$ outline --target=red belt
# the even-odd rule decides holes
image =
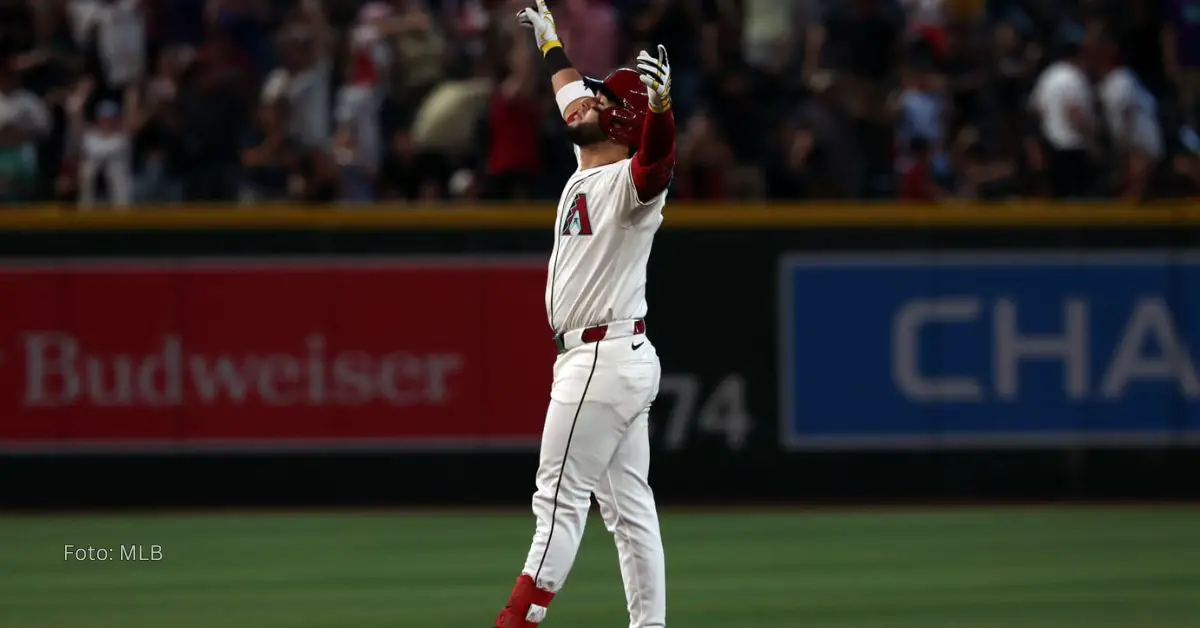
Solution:
[[[595,343],[605,339],[608,333],[609,325],[605,324],[586,328],[580,332],[581,341],[585,344]],[[554,336],[556,346],[559,354],[565,353],[567,350],[565,343],[565,338],[563,333],[559,333]],[[632,334],[637,335],[645,333],[646,327],[644,319],[635,319]]]

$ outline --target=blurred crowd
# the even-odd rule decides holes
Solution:
[[[1200,32],[1199,0],[550,0],[568,55],[583,73],[599,77],[660,42],[670,51],[680,148],[673,197],[691,199],[902,199],[926,202],[1024,197],[1152,199],[1200,194]],[[458,198],[498,200],[555,198],[575,165],[537,51],[513,18],[524,0],[0,0],[0,202],[7,206],[54,201],[86,209],[183,202],[294,203],[426,202]]]

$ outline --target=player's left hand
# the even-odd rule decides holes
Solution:
[[[671,108],[671,72],[667,52],[664,46],[660,44],[657,48],[657,57],[652,56],[649,52],[642,50],[636,60],[637,72],[639,73],[641,82],[647,86],[649,105],[652,112],[663,113]]]

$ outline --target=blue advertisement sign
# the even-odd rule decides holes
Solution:
[[[917,448],[1091,445],[1150,446],[1200,441],[1200,253],[1051,253],[1031,252],[1011,254],[931,253],[908,255],[809,255],[784,257],[780,269],[780,336],[781,442],[789,449]]]

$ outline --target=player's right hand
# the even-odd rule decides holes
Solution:
[[[554,19],[544,0],[536,0],[536,7],[526,8],[516,14],[519,23],[532,29],[538,46],[543,54],[557,46],[562,46],[556,31]]]

